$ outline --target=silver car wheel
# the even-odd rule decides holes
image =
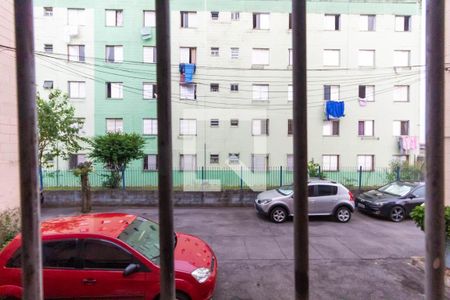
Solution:
[[[348,209],[346,208],[341,208],[338,210],[337,217],[340,222],[347,222],[350,218],[350,213]]]
[[[395,222],[401,222],[404,218],[404,209],[398,205],[391,210],[391,220]]]
[[[283,208],[275,208],[272,212],[271,216],[273,221],[279,223],[284,222],[286,218],[287,217],[286,212]]]

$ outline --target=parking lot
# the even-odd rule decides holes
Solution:
[[[410,256],[424,256],[424,235],[411,220],[396,223],[356,213],[348,224],[337,223],[331,218],[310,218],[309,228],[310,244],[309,248],[310,262],[310,299],[423,299],[424,289],[424,272],[410,264]],[[253,208],[175,208],[174,217],[176,230],[198,236],[208,242],[216,253],[219,263],[219,272],[215,295],[215,299],[293,299],[294,292],[293,259],[293,221],[275,225],[263,217],[257,216]],[[103,208],[95,208],[95,212],[116,211],[138,214],[157,220],[157,208]],[[44,218],[78,213],[78,208],[46,208],[42,213]]]

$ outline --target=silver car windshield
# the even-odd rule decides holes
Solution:
[[[278,192],[284,195],[291,195],[289,194],[293,193],[293,186],[291,185],[285,185],[287,186],[283,186],[277,189]]]
[[[413,188],[413,186],[406,184],[404,184],[399,182],[395,182],[384,186],[378,189],[378,191],[385,193],[391,194],[395,196],[399,196],[402,197],[407,195]]]

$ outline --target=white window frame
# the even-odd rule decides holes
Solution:
[[[294,161],[293,154],[287,154],[286,169],[288,171],[293,171],[294,165]]]
[[[253,28],[255,30],[269,30],[270,28],[270,13],[253,13],[253,23],[254,21]]]
[[[144,82],[143,85],[143,99],[147,100],[151,99],[155,99],[157,98],[156,91],[156,87],[157,87],[156,83],[152,82]]]
[[[143,135],[157,135],[158,133],[158,126],[157,119],[153,118],[144,118],[143,121]]]
[[[358,98],[363,100],[367,102],[375,102],[375,86],[373,85],[359,85],[358,88]],[[363,98],[360,97],[359,91],[360,87],[364,87],[365,91],[365,97]]]
[[[68,61],[73,62],[85,62],[86,59],[85,54],[85,45],[78,44],[76,45],[70,44],[66,47],[68,47]]]
[[[412,16],[410,15],[396,15],[395,18],[395,23],[394,27],[396,32],[411,32],[412,18]],[[405,18],[408,18],[408,26],[407,31],[405,27],[406,21],[405,23]]]
[[[340,134],[340,124],[339,120],[327,120],[329,121],[324,121],[322,128],[322,135],[325,136],[339,136]],[[333,131],[334,129],[334,124],[338,123],[337,124],[338,131],[336,135]]]
[[[288,50],[288,66],[292,66],[293,64],[293,49],[291,48],[289,49]]]
[[[123,10],[121,9],[105,9],[105,26],[108,27],[123,27]]]
[[[396,102],[409,102],[410,100],[410,86],[408,85],[396,85],[394,86],[393,95],[393,101]]]
[[[293,86],[294,85],[290,84],[288,86],[288,101],[293,101]]]
[[[252,136],[268,136],[269,134],[269,119],[253,119],[252,122]]]
[[[252,65],[269,65],[270,63],[270,49],[268,48],[253,48],[252,51]]]
[[[322,156],[322,170],[325,171],[331,172],[335,172],[339,171],[339,155],[333,154],[325,154],[323,155]]]
[[[143,13],[143,27],[156,27],[156,15],[154,10],[144,10]]]
[[[197,48],[193,47],[181,47],[179,48],[180,56],[180,63],[184,63],[195,64],[196,62],[196,60]]]
[[[411,66],[411,51],[409,50],[394,50],[393,59],[393,66],[402,68],[403,67],[407,68]],[[402,56],[406,55],[406,57],[404,57]]]
[[[107,93],[106,98],[109,99],[123,99],[123,83],[121,82],[108,82],[106,83],[107,87]],[[108,95],[108,89],[110,92],[109,98]]]
[[[252,87],[252,100],[255,101],[269,101],[269,84],[253,84]]]
[[[70,99],[82,99],[86,98],[86,82],[84,81],[68,81],[68,95]]]
[[[157,55],[157,51],[155,46],[143,46],[143,62],[152,64],[156,63]]]
[[[341,53],[340,49],[324,49],[323,52],[323,65],[329,67],[335,67],[340,66],[341,55],[340,51]]]
[[[180,171],[196,171],[197,169],[197,155],[195,154],[180,154],[179,162],[180,164]],[[187,161],[187,159],[190,159],[190,161]]]
[[[197,135],[197,120],[195,119],[180,119],[179,122],[179,132],[180,136],[193,136]]]
[[[106,45],[105,48],[105,61],[108,63],[122,63],[124,59],[124,50],[122,45]],[[110,56],[112,56],[112,59],[110,59]]]
[[[357,155],[357,161],[358,171],[362,165],[362,171],[374,171],[374,164],[375,156],[373,155]]]
[[[373,137],[375,132],[374,131],[374,120],[359,120],[358,123],[358,136],[363,137]],[[360,135],[359,128],[359,122],[364,122],[364,131],[362,135]]]
[[[85,17],[85,9],[83,8],[67,8],[67,25],[72,26],[82,26],[86,24]]]
[[[358,67],[367,68],[371,68],[375,67],[375,63],[376,51],[373,49],[359,49],[358,52]]]
[[[123,119],[121,118],[106,118],[106,130],[107,134],[109,132],[115,133],[124,131],[124,126]]]
[[[376,31],[376,22],[377,20],[376,15],[370,14],[364,14],[360,16],[359,26],[361,32],[362,31],[372,32]],[[369,19],[372,18],[373,18],[373,26],[371,29]]]
[[[324,30],[331,31],[339,31],[341,28],[341,15],[339,14],[324,14]],[[338,28],[336,28],[336,18],[338,18]]]
[[[268,171],[269,159],[269,154],[252,154],[251,167],[252,172],[266,172]]]
[[[143,170],[146,171],[157,171],[158,169],[158,154],[146,154],[144,158]],[[152,160],[148,160],[151,156]],[[146,165],[147,167],[147,168],[145,167]]]
[[[325,101],[332,100],[336,101],[340,99],[340,86],[338,85],[324,85],[324,99]],[[329,95],[330,93],[330,99],[326,99],[326,92],[327,86],[328,86],[330,90]]]
[[[197,26],[197,12],[195,11],[180,11],[180,15],[181,19],[180,18],[181,23],[180,24],[180,28],[196,28]]]
[[[196,85],[194,84],[180,84],[180,100],[183,100],[196,101]]]
[[[408,136],[410,131],[410,121],[408,120],[394,120],[393,123],[393,136]],[[402,131],[402,124],[403,122],[407,122],[407,131],[409,131],[405,134],[402,134],[401,129]]]

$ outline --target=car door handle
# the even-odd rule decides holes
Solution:
[[[84,285],[94,285],[96,282],[96,280],[94,279],[83,279],[82,282]]]

